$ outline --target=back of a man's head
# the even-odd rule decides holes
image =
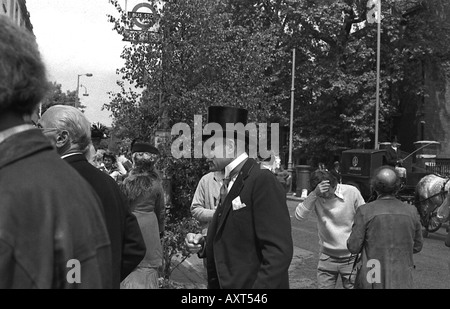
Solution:
[[[394,168],[390,166],[382,166],[374,171],[374,175],[371,180],[371,185],[373,190],[380,194],[387,194],[391,195],[396,193],[399,189],[401,184],[401,180],[398,176]]]
[[[91,124],[82,112],[73,106],[63,105],[54,105],[45,111],[40,120],[47,128],[56,128],[59,132],[64,131],[68,131],[71,144],[76,146],[80,152],[88,152],[91,141]]]
[[[45,95],[49,87],[47,79],[45,66],[41,58],[35,38],[31,33],[18,27],[6,16],[0,15],[0,115],[6,112],[14,112],[23,115],[30,115]]]

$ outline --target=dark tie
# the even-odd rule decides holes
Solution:
[[[220,200],[219,207],[222,206],[228,193],[228,186],[231,180],[241,169],[245,162],[245,159],[244,161],[234,168],[227,177],[223,179],[223,183],[220,189]]]
[[[228,186],[231,180],[232,176],[232,174],[229,175],[229,176],[223,179],[223,183],[220,189],[220,202],[219,207],[222,206],[225,200],[226,196],[228,193]]]

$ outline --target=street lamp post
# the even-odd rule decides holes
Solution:
[[[88,92],[87,87],[82,84],[80,84],[80,87],[84,88],[85,92],[84,91],[83,96],[89,96]]]
[[[78,108],[80,102],[79,97],[80,80],[80,77],[83,76],[91,77],[94,75],[90,73],[86,73],[84,74],[78,74],[77,78],[77,82],[76,95],[75,107]]]

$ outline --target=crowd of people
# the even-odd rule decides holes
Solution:
[[[14,25],[6,18],[0,17],[0,161],[0,288],[98,288],[149,289],[158,288],[158,270],[162,264],[161,236],[165,228],[165,203],[161,178],[154,165],[160,156],[157,148],[145,141],[136,141],[131,146],[131,158],[94,148],[91,141],[90,124],[82,112],[71,106],[54,105],[43,113],[35,126],[27,122],[48,90],[45,68],[33,36]],[[201,224],[202,230],[189,232],[185,235],[185,243],[189,251],[203,259],[209,289],[289,289],[288,269],[293,258],[291,219],[286,202],[286,186],[280,179],[289,183],[289,177],[278,165],[274,172],[248,156],[248,134],[232,131],[224,137],[204,134],[202,139],[214,146],[206,156],[211,170],[198,183],[191,206],[191,213]],[[378,199],[366,204],[357,188],[341,183],[337,164],[334,172],[322,167],[311,174],[311,192],[295,209],[295,219],[304,220],[313,212],[317,215],[320,244],[317,278],[319,288],[334,288],[340,275],[344,288],[412,288],[413,254],[421,250],[423,242],[419,218],[413,207],[397,200],[394,195],[401,181],[392,167],[384,166],[375,173],[372,183]],[[248,110],[241,108],[211,105],[208,110],[208,123],[216,123],[227,129],[227,124],[247,123]],[[379,260],[379,274],[369,281],[367,261]],[[74,260],[79,273],[69,267]]]

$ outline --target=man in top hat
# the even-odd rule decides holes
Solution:
[[[221,189],[220,201],[209,226],[206,238],[201,234],[188,233],[185,240],[189,250],[193,253],[198,252],[200,257],[206,256],[207,262],[208,288],[237,289],[262,289],[289,288],[288,270],[293,254],[293,245],[291,233],[291,221],[286,202],[286,197],[283,188],[272,172],[263,168],[253,159],[249,158],[244,148],[239,146],[246,140],[245,132],[225,132],[226,124],[247,123],[247,110],[240,108],[213,106],[208,109],[208,122],[218,124],[225,130],[204,136],[205,148],[211,147],[206,156],[212,170],[224,170],[224,178]]]
[[[400,145],[397,140],[395,137],[391,144],[386,150],[386,164],[394,167],[402,165],[403,161],[401,158],[399,149]]]
[[[55,144],[58,154],[84,178],[93,188],[101,200],[108,233],[111,241],[112,257],[112,267],[111,272],[113,279],[113,288],[119,288],[121,282],[142,260],[146,252],[145,244],[136,217],[130,212],[126,198],[121,192],[117,183],[109,176],[88,162],[86,154],[91,144],[91,125],[82,112],[73,106],[61,105],[56,105],[51,107],[44,113],[39,121],[39,125],[46,131],[45,135]],[[51,132],[51,128],[56,129]]]

